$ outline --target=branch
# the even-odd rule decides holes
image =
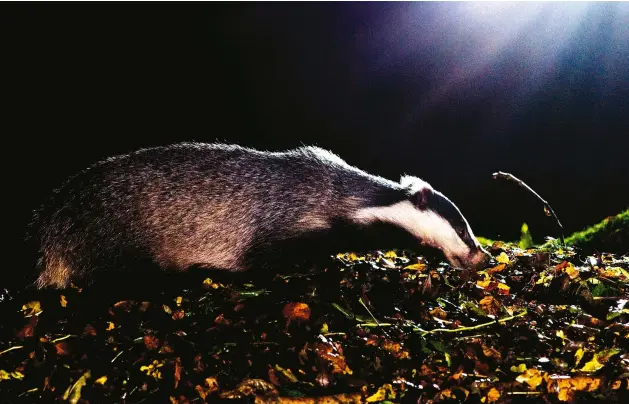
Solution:
[[[527,310],[524,311],[515,315],[510,316],[499,319],[498,320],[476,325],[475,326],[461,327],[454,329],[435,329],[428,331],[423,332],[421,335],[422,337],[429,334],[442,332],[451,333],[473,330],[497,324],[507,322],[519,317],[521,317],[527,314]]]
[[[560,229],[560,233],[562,245],[565,249],[565,241],[563,231],[563,227],[554,211],[548,202],[541,197],[541,196],[525,183],[521,180],[509,173],[499,172],[492,174],[493,179],[501,178],[516,182],[519,185],[527,190],[538,198],[544,205],[545,212],[548,216],[552,216],[555,220],[557,224]]]

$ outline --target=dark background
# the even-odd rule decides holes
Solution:
[[[1,11],[2,115],[5,229],[14,242],[5,253],[16,257],[30,212],[50,190],[76,171],[101,158],[141,147],[186,140],[234,142],[263,149],[283,149],[311,143],[330,149],[361,169],[396,180],[403,172],[426,179],[456,202],[479,235],[517,239],[521,223],[527,221],[537,242],[557,232],[537,201],[513,183],[490,179],[493,171],[508,171],[523,179],[551,203],[569,233],[629,207],[629,5],[620,3],[590,3],[578,20],[552,8],[571,6],[551,3],[528,22],[516,8],[505,16],[489,10],[479,15],[462,10],[457,3],[196,4],[4,4]]]

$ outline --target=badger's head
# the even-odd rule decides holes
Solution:
[[[462,267],[478,267],[487,263],[491,257],[480,245],[467,221],[454,203],[441,193],[435,190],[427,183],[416,177],[403,176],[400,182],[402,186],[408,193],[408,206],[414,210],[410,216],[414,218],[408,225],[407,229],[428,245],[442,250],[448,260],[452,265]]]
[[[491,257],[480,245],[476,239],[468,223],[454,203],[441,193],[435,190],[426,182],[416,177],[402,176],[400,183],[408,198],[391,205],[363,209],[359,214],[363,222],[371,222],[378,221],[387,222],[403,228],[414,236],[423,244],[441,250],[451,264],[458,267],[477,268],[487,263]]]

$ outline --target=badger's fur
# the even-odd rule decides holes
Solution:
[[[314,250],[333,235],[337,235],[330,247],[340,251],[351,245],[358,235],[371,234],[372,248],[398,247],[385,229],[397,230],[419,242],[441,249],[452,264],[469,266],[477,264],[486,258],[467,223],[454,204],[425,182],[415,177],[403,176],[399,183],[369,174],[348,164],[333,153],[316,147],[305,147],[283,152],[265,152],[233,145],[184,143],[170,146],[149,148],[99,162],[67,181],[36,214],[31,231],[39,251],[37,287],[66,287],[72,279],[90,279],[90,275],[116,269],[133,270],[132,265],[153,264],[166,270],[182,271],[194,266],[239,271],[264,264],[297,246],[294,240],[308,240],[306,250]]]

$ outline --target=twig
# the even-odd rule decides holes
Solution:
[[[546,214],[553,217],[557,224],[560,229],[560,233],[562,245],[565,249],[565,241],[563,231],[563,227],[557,216],[552,208],[548,202],[544,199],[536,192],[529,186],[521,180],[509,173],[505,173],[500,171],[492,174],[493,179],[501,178],[513,181],[519,185],[527,190],[538,198],[544,205]]]
[[[75,337],[77,336],[69,334],[59,338],[54,339],[49,342],[54,343],[70,338]]]
[[[420,336],[424,336],[433,333],[445,332],[449,333],[466,331],[473,330],[492,325],[499,323],[503,323],[525,315],[527,314],[527,310],[524,311],[515,315],[502,318],[495,321],[490,322],[467,327],[461,327],[454,329],[435,329],[428,331],[423,332]]]
[[[112,364],[124,351],[125,350],[121,350],[111,361]]]
[[[0,350],[0,355],[4,354],[5,353],[16,349],[20,349],[24,347],[22,346],[13,346],[5,350],[1,351]]]
[[[359,298],[359,302],[367,311],[379,328],[380,326],[381,328],[381,324],[375,317],[366,305],[362,299],[363,298]],[[383,333],[388,337],[388,336],[387,332],[383,329]]]

